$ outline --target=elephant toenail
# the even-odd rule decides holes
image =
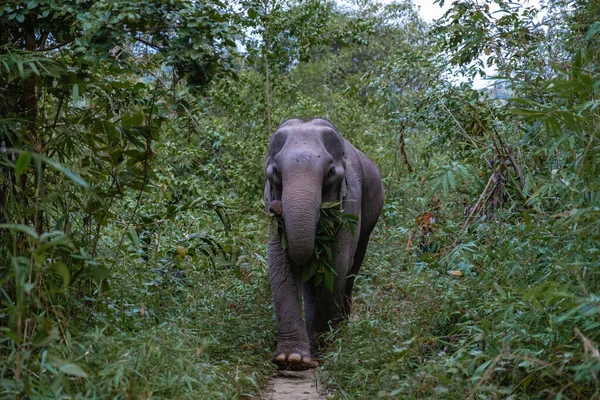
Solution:
[[[311,365],[311,367],[314,363],[311,357],[306,356],[302,358],[302,364],[307,365]]]
[[[277,363],[281,363],[285,362],[286,357],[284,353],[280,353],[280,354],[276,356],[275,360]]]
[[[301,361],[301,357],[300,355],[296,353],[293,353],[288,356],[288,362],[293,363],[300,363]]]

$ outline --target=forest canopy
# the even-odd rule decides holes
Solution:
[[[581,0],[545,0],[540,7],[500,0],[455,0],[441,19],[425,23],[413,2],[273,0],[227,2],[182,0],[11,0],[0,5],[0,398],[239,398],[259,395],[273,370],[270,359],[275,336],[265,255],[270,221],[263,204],[264,160],[269,138],[279,123],[291,117],[329,119],[349,141],[371,157],[381,170],[387,199],[355,291],[353,318],[328,337],[329,346],[318,372],[320,381],[335,398],[554,398],[587,399],[600,397],[600,99],[600,2]],[[488,86],[474,89],[473,82],[483,77]]]

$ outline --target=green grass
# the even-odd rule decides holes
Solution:
[[[335,398],[522,398],[533,399],[556,398],[590,399],[599,396],[600,361],[593,353],[599,342],[600,302],[594,292],[599,280],[592,242],[571,225],[592,233],[597,223],[594,213],[576,220],[519,222],[518,214],[503,213],[502,220],[510,223],[489,223],[485,218],[475,222],[455,248],[450,247],[460,220],[440,219],[426,244],[436,243],[447,253],[427,253],[420,250],[421,238],[417,235],[410,250],[405,249],[410,231],[417,229],[408,209],[398,213],[385,213],[372,238],[367,258],[355,286],[353,312],[349,321],[330,335],[328,352],[318,374],[328,391]],[[0,383],[3,398],[23,392],[29,398],[131,399],[243,398],[259,396],[274,371],[270,356],[275,344],[275,329],[269,284],[264,257],[263,235],[246,231],[238,265],[194,261],[190,256],[166,264],[186,271],[186,277],[177,278],[155,272],[132,247],[121,262],[129,268],[116,268],[110,279],[111,289],[92,298],[73,294],[68,302],[56,302],[52,312],[60,324],[49,323],[45,340],[32,339],[30,347],[7,353],[5,367],[19,363],[28,365],[18,381],[5,372]],[[46,324],[43,308],[36,322]],[[459,276],[449,275],[449,270],[463,273]],[[439,212],[451,215],[443,205]],[[249,247],[251,236],[257,241]]]
[[[30,383],[24,388],[29,398],[129,399],[134,398],[175,399],[202,398],[241,398],[257,395],[273,370],[271,355],[275,337],[268,279],[263,267],[258,266],[244,273],[228,269],[217,269],[190,270],[184,279],[165,278],[151,272],[129,275],[134,282],[138,277],[143,281],[135,293],[126,291],[135,287],[131,281],[114,280],[112,293],[100,298],[91,314],[78,314],[79,321],[69,323],[69,330],[61,332],[59,341],[41,350],[39,361],[30,365],[31,376],[23,381]],[[18,386],[11,390],[5,385],[3,394],[14,393]]]
[[[327,361],[319,373],[326,385],[336,398],[442,398],[446,399],[563,398],[591,399],[600,396],[600,385],[597,378],[600,364],[591,347],[585,348],[583,337],[597,347],[600,301],[588,291],[595,287],[599,275],[588,270],[586,282],[577,282],[576,275],[582,271],[565,261],[582,251],[568,244],[566,231],[558,235],[558,226],[541,224],[525,229],[523,225],[493,225],[482,222],[463,237],[464,242],[473,241],[466,254],[420,254],[417,247],[404,251],[408,236],[406,228],[381,224],[370,247],[370,251],[355,288],[353,313],[348,323],[332,336]],[[443,243],[453,240],[440,230],[434,233],[434,239]],[[449,271],[459,269],[463,276],[450,276]]]

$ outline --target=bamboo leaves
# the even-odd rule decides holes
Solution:
[[[315,237],[315,244],[313,256],[307,265],[303,268],[302,275],[302,279],[305,283],[309,281],[314,277],[314,285],[317,286],[323,284],[331,292],[333,292],[335,276],[337,275],[335,264],[334,250],[337,245],[337,239],[338,235],[342,229],[348,229],[354,236],[358,221],[358,216],[351,214],[345,213],[340,208],[341,202],[326,202],[321,205],[320,212],[320,216]],[[287,249],[287,239],[285,231],[283,218],[272,214],[272,233],[278,232],[283,249]]]
[[[23,151],[19,156],[15,164],[15,173],[17,177],[20,177],[23,172],[27,169],[30,163],[31,159],[31,152],[27,151]]]
[[[435,181],[433,184],[430,194],[432,198],[437,192],[441,186],[443,193],[447,198],[451,190],[455,192],[458,190],[457,177],[467,183],[470,178],[471,179],[468,168],[455,162],[444,166],[436,172],[433,178]]]
[[[67,167],[60,163],[55,161],[52,159],[41,154],[35,153],[28,150],[8,149],[6,150],[20,152],[20,154],[14,165],[14,171],[17,177],[24,173],[26,169],[30,166],[32,158],[38,166],[41,161],[51,166],[77,185],[85,189],[90,189],[90,184],[80,176]]]

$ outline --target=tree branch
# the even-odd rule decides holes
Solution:
[[[157,50],[162,50],[162,47],[161,47],[143,39],[138,37],[134,37],[135,40],[141,43],[153,48]]]
[[[402,126],[400,131],[400,135],[399,139],[400,143],[400,152],[403,158],[404,162],[407,167],[409,173],[413,173],[413,169],[408,159],[405,147],[405,126]]]
[[[39,52],[50,51],[58,49],[67,45],[74,41],[74,38],[73,38],[64,42],[48,47],[43,47],[36,50],[35,51]]]

